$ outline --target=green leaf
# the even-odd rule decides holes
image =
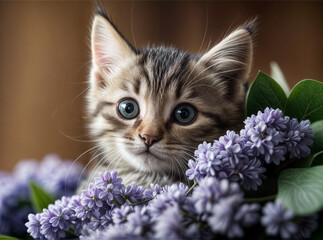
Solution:
[[[34,182],[30,181],[29,183],[29,187],[31,196],[31,201],[33,208],[35,211],[36,212],[40,212],[45,208],[47,208],[49,204],[54,203],[54,198],[48,193],[36,184]]]
[[[281,70],[279,66],[276,62],[271,62],[270,65],[271,70],[271,74],[270,74],[273,79],[280,85],[284,92],[285,92],[286,96],[289,96],[290,92],[291,91],[285,78],[282,71]]]
[[[311,153],[314,153],[319,152],[323,150],[323,120],[319,120],[321,121],[317,121],[311,124],[312,131],[313,131],[315,135],[314,138],[314,142],[311,148]]]
[[[4,235],[0,235],[0,240],[20,240],[17,238],[13,237]]]
[[[251,86],[248,93],[246,107],[246,111],[248,116],[255,114],[259,111],[263,111],[266,107],[277,108],[284,110],[287,100],[287,98],[284,92],[277,82],[275,82],[270,76],[260,71]]]
[[[315,154],[314,155],[312,158],[312,163],[311,161],[312,166],[318,166],[323,165],[323,151],[322,151],[320,152],[319,152]]]
[[[281,173],[278,180],[278,197],[284,204],[288,208],[292,209],[296,215],[305,216],[317,212],[323,208],[323,166],[316,166],[318,167],[304,168],[300,168],[288,169],[282,172]]]
[[[323,151],[316,153],[311,155],[311,156],[306,158],[300,159],[295,160],[289,167],[292,168],[306,168],[316,166],[323,165]]]
[[[287,101],[287,104],[285,110],[285,115],[288,116],[297,118],[299,121],[309,119],[312,123],[319,120],[323,120],[323,83],[313,80],[302,80],[293,88],[291,93]]]

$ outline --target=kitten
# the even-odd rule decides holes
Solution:
[[[94,18],[91,36],[92,64],[87,98],[89,115],[91,119],[90,132],[100,151],[98,155],[101,159],[91,174],[89,181],[100,172],[117,170],[125,185],[135,182],[146,187],[151,183],[157,183],[163,185],[179,181],[185,181],[185,174],[188,160],[193,158],[194,152],[198,145],[204,141],[212,142],[228,130],[239,130],[242,122],[245,117],[244,109],[247,81],[251,66],[253,47],[252,38],[255,22],[251,21],[234,31],[206,53],[202,55],[195,55],[177,49],[160,46],[137,50],[125,39],[103,11],[99,11]]]

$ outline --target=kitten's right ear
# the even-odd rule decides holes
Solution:
[[[102,71],[109,73],[117,70],[120,65],[126,58],[131,57],[136,55],[134,48],[130,45],[116,28],[107,16],[103,14],[98,13],[95,17],[93,22],[91,36],[92,60],[93,64],[97,67]]]
[[[253,51],[253,34],[255,30],[256,22],[257,18],[256,18],[249,21],[231,33],[206,53],[199,59],[199,63],[207,69],[213,71],[214,77],[214,83],[221,87],[222,85],[224,91],[228,97],[232,98],[232,96],[241,96],[241,93],[245,92],[245,88],[251,68]]]

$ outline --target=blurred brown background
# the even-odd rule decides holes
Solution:
[[[84,92],[87,88],[86,81],[90,65],[89,36],[90,25],[93,14],[92,2],[86,1],[0,1],[0,170],[11,170],[16,162],[25,158],[41,159],[45,154],[53,152],[60,154],[64,158],[75,159],[85,151],[92,145],[82,141],[87,139],[84,116]],[[227,32],[255,15],[259,16],[259,22],[253,66],[250,79],[255,77],[259,69],[270,73],[269,63],[274,60],[278,62],[291,87],[301,79],[310,78],[323,81],[323,2],[297,1],[187,1],[106,1],[105,5],[110,16],[131,43],[139,48],[152,44],[170,44],[179,48],[197,53],[207,49],[208,45],[219,41]],[[84,163],[90,156],[86,155],[80,159]]]

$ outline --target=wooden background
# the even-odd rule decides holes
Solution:
[[[75,159],[92,146],[86,141],[84,93],[87,87],[86,81],[90,65],[89,32],[93,15],[93,3],[86,1],[0,1],[0,170],[11,170],[17,161],[27,158],[40,159],[48,153],[58,153],[64,158]],[[310,78],[323,81],[323,2],[294,1],[206,1],[107,1],[105,4],[108,12],[116,24],[132,44],[140,48],[152,44],[170,44],[179,48],[197,53],[220,40],[227,32],[253,16],[259,16],[259,24],[251,80],[255,77],[259,69],[270,73],[269,63],[274,60],[278,61],[291,87],[301,79]],[[84,163],[90,158],[86,155],[79,160]]]

